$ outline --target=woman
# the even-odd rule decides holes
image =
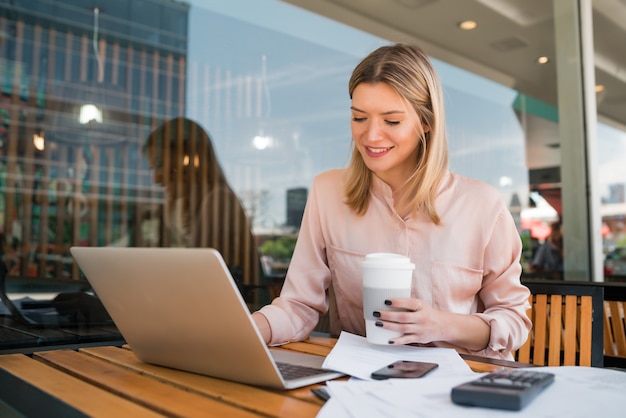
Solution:
[[[403,336],[390,340],[390,344],[417,344],[453,347],[460,352],[507,359],[526,340],[531,324],[527,316],[529,290],[520,283],[522,243],[512,217],[498,191],[489,185],[449,172],[447,143],[441,83],[429,59],[420,49],[409,45],[398,44],[378,48],[356,66],[349,83],[352,118],[353,154],[348,168],[329,171],[316,177],[309,195],[298,240],[281,294],[271,304],[254,313],[253,317],[266,342],[273,345],[306,338],[317,324],[319,316],[329,310],[329,291],[337,301],[330,318],[331,332],[337,334],[343,330],[364,336],[360,264],[366,254],[376,252],[393,252],[408,256],[414,265],[412,297],[389,300],[390,307],[404,309],[400,312],[382,311],[375,313],[382,328],[403,332]]]
[[[163,208],[165,228],[160,245],[167,246],[175,246],[210,247],[218,249],[240,285],[259,285],[260,265],[257,247],[249,220],[242,204],[228,182],[221,167],[209,136],[205,130],[195,122],[187,118],[177,117],[165,122],[150,134],[143,149],[154,171],[154,182],[160,184],[165,188],[167,203]]]

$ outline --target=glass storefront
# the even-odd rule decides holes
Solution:
[[[0,79],[1,83],[0,166],[0,230],[2,234],[2,259],[13,283],[28,279],[85,280],[69,253],[70,246],[210,246],[219,248],[241,285],[253,288],[284,276],[297,235],[308,189],[316,173],[348,164],[351,148],[347,82],[354,65],[370,51],[389,40],[276,0],[201,1],[149,0],[107,0],[101,10],[88,0],[0,0]],[[522,262],[527,272],[533,251],[561,215],[559,113],[555,104],[434,58],[445,88],[452,171],[488,182],[501,191],[517,221],[525,246]],[[600,185],[603,241],[606,252],[625,244],[626,132],[623,125],[601,118],[598,129],[598,175]],[[253,303],[266,303],[272,292],[249,297]]]

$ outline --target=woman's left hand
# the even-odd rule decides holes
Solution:
[[[389,330],[401,332],[405,335],[389,340],[389,344],[409,344],[413,343],[424,344],[435,342],[439,345],[461,347],[476,351],[484,349],[488,345],[491,327],[476,315],[453,313],[436,309],[428,305],[422,300],[414,298],[394,298],[385,302],[390,308],[400,309],[399,311],[381,310],[376,312],[377,325]]]
[[[389,308],[401,309],[401,311],[381,310],[377,312],[381,315],[377,316],[377,326],[381,326],[385,329],[394,331],[403,332],[403,336],[390,340],[390,344],[402,344],[417,343],[424,344],[442,340],[441,328],[444,324],[441,323],[441,312],[424,303],[422,300],[414,298],[395,298],[385,302],[390,302]]]

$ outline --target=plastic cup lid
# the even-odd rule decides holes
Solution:
[[[386,253],[383,252],[379,253],[373,253],[367,254],[365,258],[362,262],[362,267],[374,267],[397,268],[415,268],[415,265],[411,263],[409,258],[405,256],[399,254],[391,253]]]

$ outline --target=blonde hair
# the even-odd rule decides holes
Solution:
[[[420,135],[415,170],[399,191],[397,204],[403,207],[409,207],[413,216],[423,210],[435,224],[439,225],[441,221],[435,209],[435,198],[440,184],[448,169],[448,153],[442,87],[438,76],[430,60],[420,48],[405,44],[395,44],[378,48],[362,60],[355,68],[349,82],[349,93],[351,98],[356,87],[362,83],[385,83],[395,90],[416,112],[427,132]],[[352,157],[347,170],[347,180],[345,188],[346,204],[359,215],[366,213],[369,203],[372,172],[366,166],[357,148],[353,145]]]

